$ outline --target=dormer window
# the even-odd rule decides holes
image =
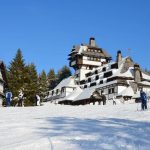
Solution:
[[[103,80],[102,81],[101,79],[100,84],[103,84]]]
[[[56,91],[56,94],[58,94],[59,90],[58,88]]]
[[[88,78],[88,82],[91,82],[91,78]]]
[[[54,91],[52,91],[52,97],[54,95]]]
[[[94,82],[90,84],[90,87],[95,86],[96,86],[96,82]]]
[[[105,66],[102,70],[104,73],[106,71],[106,67]]]
[[[98,74],[98,70],[95,70],[95,74]]]
[[[118,69],[118,63],[113,64],[111,65],[111,69]]]
[[[84,88],[87,88],[87,85],[84,85]]]
[[[65,91],[65,89],[63,87],[61,90],[61,93],[64,93]]]
[[[99,75],[98,74],[95,78],[95,80],[98,80],[99,79]]]
[[[109,77],[113,75],[111,70],[110,72],[109,70],[109,72],[104,73],[104,78],[105,78]]]
[[[81,80],[80,82],[81,86],[83,84],[85,84],[85,80]]]

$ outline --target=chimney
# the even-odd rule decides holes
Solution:
[[[134,78],[135,82],[141,82],[142,78],[141,70],[139,64],[134,64]]]
[[[91,37],[89,43],[89,45],[95,47],[96,45],[95,38],[93,37]]]
[[[122,54],[120,50],[118,50],[117,55],[116,63],[117,62],[123,61],[122,60]]]

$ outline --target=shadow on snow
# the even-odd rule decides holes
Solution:
[[[66,117],[50,117],[46,119],[47,123],[48,121],[49,127],[45,128],[46,127],[42,127],[38,129],[38,134],[49,137],[53,140],[53,138],[60,139],[65,141],[69,141],[70,143],[75,144],[81,148],[82,149],[99,150],[110,149],[114,149],[123,150],[130,149],[135,150],[139,149],[149,150],[150,144],[150,123],[148,122],[142,122],[123,119],[111,118],[93,119],[89,119],[83,118],[85,119]],[[36,118],[39,119],[41,118]],[[40,125],[43,126],[45,125]]]

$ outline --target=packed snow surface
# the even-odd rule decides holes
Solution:
[[[137,109],[140,110],[140,104],[118,104],[114,106],[109,104],[105,106],[94,105],[76,106],[71,106],[57,105],[48,103],[43,106],[33,107],[18,107],[0,108],[0,150],[150,150],[150,111],[137,111]]]

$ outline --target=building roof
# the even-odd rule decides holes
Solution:
[[[143,72],[142,73],[142,78],[150,81],[150,75],[148,75]]]
[[[82,92],[83,90],[79,87],[77,87],[74,91],[63,99],[64,100],[71,100],[71,101],[76,99]]]
[[[117,95],[118,96],[131,96],[131,98],[134,94],[134,92],[132,88],[131,87],[130,85],[129,87],[128,87]]]
[[[139,82],[139,84],[143,85],[150,86],[150,82],[146,81],[141,81],[143,82]]]
[[[104,57],[111,58],[111,55],[107,53],[109,52],[105,52],[107,51],[103,49],[97,46],[98,45],[93,46],[89,44],[80,44],[82,45],[77,45],[73,46],[73,49],[72,49],[70,54],[68,55],[70,56],[75,53],[79,55],[79,54],[83,54],[92,55],[96,57]],[[85,49],[90,49],[101,50],[101,53],[100,53],[92,52],[94,53],[85,51]],[[70,60],[70,57],[69,58]]]
[[[78,86],[75,84],[75,81],[73,76],[72,76],[69,77],[63,80],[56,86],[54,90],[57,89],[61,89],[63,87],[72,87],[73,88]]]

